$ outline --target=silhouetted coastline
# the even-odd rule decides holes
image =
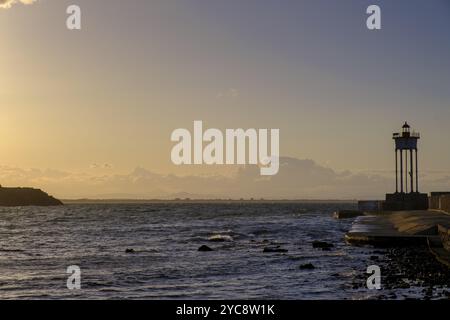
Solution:
[[[29,188],[23,188],[19,187],[15,188],[10,188],[0,187],[0,206],[12,207],[17,206],[51,206],[64,205],[61,201],[49,195],[43,191],[39,189]]]

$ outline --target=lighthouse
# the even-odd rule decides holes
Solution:
[[[386,200],[383,205],[384,210],[424,210],[428,209],[428,199],[427,194],[419,193],[419,181],[418,158],[418,141],[420,138],[420,133],[411,130],[409,123],[405,122],[402,127],[401,132],[393,133],[392,139],[395,141],[395,193],[386,194]]]
[[[402,132],[393,134],[393,138],[395,142],[395,157],[396,193],[418,192],[418,159],[417,152],[418,150],[417,145],[421,135],[417,132],[412,132],[409,124],[406,121],[402,127]]]

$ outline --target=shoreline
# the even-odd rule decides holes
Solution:
[[[390,300],[394,299],[398,300],[421,299],[427,300],[436,299],[450,299],[450,269],[436,260],[430,251],[425,246],[420,247],[400,247],[380,249],[374,248],[373,254],[370,258],[370,264],[380,265],[381,271],[381,294],[368,299],[383,300]],[[357,290],[366,288],[366,277],[360,273],[355,278],[353,284],[353,289]]]
[[[450,215],[446,212],[426,210],[417,210],[415,211],[397,211],[363,212],[353,220],[352,227],[345,235],[345,240],[349,245],[360,246],[371,246],[378,255],[371,256],[371,263],[378,265],[383,269],[381,274],[383,289],[387,290],[389,294],[377,296],[376,299],[409,299],[411,293],[420,290],[420,298],[425,300],[436,299],[450,299],[450,253],[448,249],[448,229],[450,225]],[[364,284],[363,278],[355,279],[354,288],[362,288]]]

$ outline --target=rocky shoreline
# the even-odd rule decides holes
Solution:
[[[375,298],[381,300],[390,299],[409,299],[413,296],[419,299],[429,300],[432,299],[450,299],[450,268],[436,260],[427,247],[406,247],[388,248],[381,250],[374,250],[367,264],[379,265],[381,269],[381,290]],[[367,290],[366,283],[367,278],[360,273],[354,280],[353,285],[353,289],[363,289]]]

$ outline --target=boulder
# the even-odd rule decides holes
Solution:
[[[311,263],[306,263],[308,264],[303,264],[298,267],[301,269],[309,269],[307,270],[315,269],[315,266]]]
[[[199,251],[204,252],[213,251],[213,249],[205,245],[203,245],[199,247],[198,250]]]
[[[313,248],[319,248],[325,250],[329,249],[335,246],[333,244],[322,241],[313,241],[312,244]]]
[[[288,250],[280,247],[278,246],[276,247],[265,247],[263,250],[264,253],[284,253],[288,252]]]
[[[364,215],[364,212],[357,210],[339,210],[333,213],[333,217],[336,219],[347,219],[356,217]]]

